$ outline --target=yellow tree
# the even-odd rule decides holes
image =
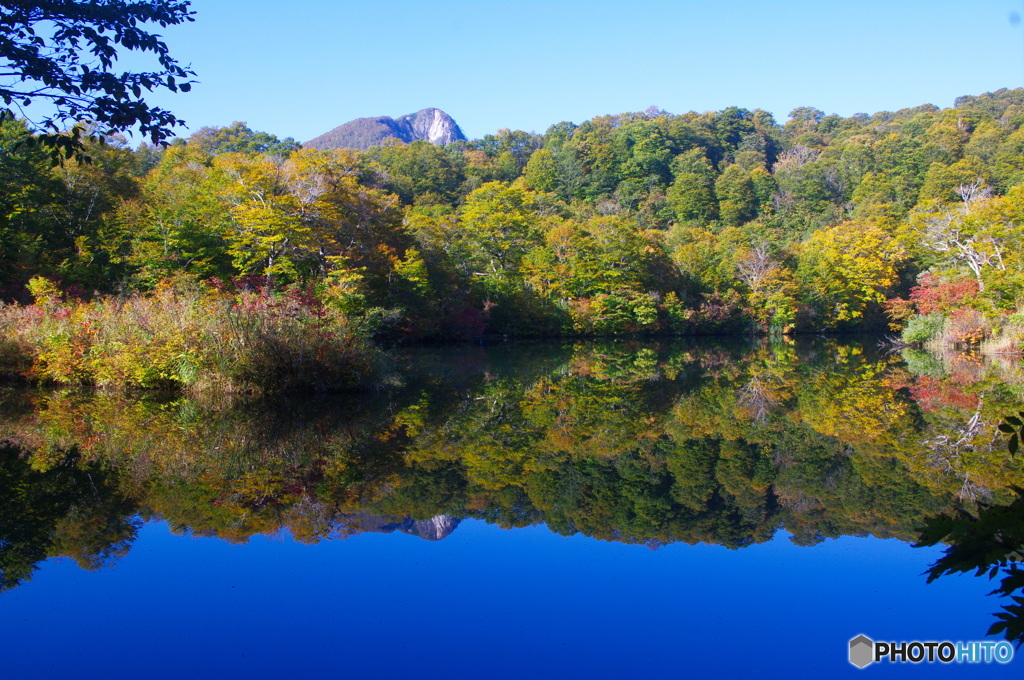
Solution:
[[[365,269],[372,278],[384,280],[407,247],[409,240],[402,226],[399,202],[395,195],[365,186],[359,182],[359,161],[348,152],[339,150],[325,151],[303,149],[292,154],[283,167],[285,185],[296,201],[298,217],[309,230],[315,241],[315,261],[323,274],[340,266]]]
[[[814,325],[828,327],[862,319],[869,310],[878,308],[886,299],[886,295],[899,280],[898,267],[906,258],[906,253],[897,241],[875,225],[855,222],[845,222],[837,226],[816,231],[810,238],[799,246],[798,282]]]
[[[393,267],[403,255],[406,244],[397,198],[390,194],[363,186],[358,180],[359,167],[356,159],[346,152],[309,150],[295,151],[286,161],[273,156],[224,154],[214,159],[214,166],[226,179],[220,192],[221,199],[228,205],[231,217],[227,238],[235,266],[242,272],[289,278],[314,272],[324,275],[336,269],[366,270],[377,286],[384,285]]]
[[[767,243],[760,241],[739,249],[736,253],[735,265],[737,278],[744,282],[750,291],[748,300],[751,312],[761,329],[766,331],[775,328],[784,333],[788,333],[794,321],[796,312],[796,287],[792,279],[792,273],[777,260],[771,253]]]
[[[235,267],[242,273],[264,275],[270,278],[294,276],[297,272],[297,257],[316,246],[316,242],[310,226],[301,219],[301,201],[290,192],[285,181],[284,161],[276,157],[246,155],[238,153],[227,153],[214,158],[213,167],[227,179],[219,196],[227,204],[231,217],[227,235],[228,249]]]
[[[474,259],[478,268],[478,274],[497,277],[514,272],[527,252],[543,240],[542,210],[541,195],[529,191],[520,183],[508,184],[497,182],[488,182],[468,195],[460,212],[461,229],[465,238],[475,245]]]

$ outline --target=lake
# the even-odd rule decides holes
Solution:
[[[988,594],[997,582],[964,574],[927,582],[923,574],[942,554],[942,547],[913,548],[925,518],[1011,502],[1010,485],[1024,483],[1024,456],[1010,457],[995,426],[1004,414],[1020,409],[1023,380],[1016,362],[992,363],[975,356],[885,352],[875,341],[812,340],[796,342],[532,343],[398,350],[392,388],[359,397],[324,396],[242,402],[222,395],[136,397],[76,390],[0,391],[0,415],[9,445],[0,454],[0,633],[7,677],[330,677],[685,677],[714,670],[735,677],[813,677],[841,674],[1019,677],[1021,657],[1007,664],[874,664],[861,672],[847,661],[849,641],[860,633],[879,641],[982,641],[1004,602]]]

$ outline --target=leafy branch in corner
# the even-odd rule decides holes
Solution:
[[[189,92],[195,72],[175,61],[161,36],[143,27],[154,24],[164,28],[194,20],[187,1],[163,0],[47,0],[31,2],[20,0],[0,0],[0,85],[1,115],[30,118],[24,109],[35,103],[48,113],[33,123],[42,132],[33,140],[49,150],[54,161],[74,157],[83,158],[85,146],[78,124],[88,124],[93,138],[136,129],[155,144],[160,144],[173,135],[173,128],[184,124],[173,113],[148,103],[143,95],[158,89]],[[152,70],[122,71],[116,67],[120,52],[150,53],[156,61]],[[73,125],[71,134],[64,131],[69,124]]]
[[[1015,455],[1020,446],[1021,442],[1024,441],[1024,411],[1019,411],[1017,415],[1010,415],[1004,416],[1003,420],[998,427],[999,431],[1011,435],[1007,442],[1007,446],[1011,455]]]

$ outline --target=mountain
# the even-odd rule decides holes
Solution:
[[[346,516],[345,526],[362,532],[389,533],[397,531],[432,541],[444,539],[456,529],[462,520],[446,515],[438,515],[426,520],[414,520],[408,517],[402,518],[393,518],[376,515],[366,512]]]
[[[305,147],[318,149],[351,148],[362,150],[383,144],[388,138],[394,138],[404,142],[423,140],[442,146],[458,140],[466,140],[465,136],[455,121],[442,110],[434,108],[426,108],[415,113],[402,116],[396,119],[386,116],[371,118],[359,118],[346,123],[305,143]]]

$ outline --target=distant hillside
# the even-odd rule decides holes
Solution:
[[[434,108],[428,108],[395,119],[386,116],[371,118],[360,118],[344,124],[305,143],[304,147],[319,149],[350,148],[365,150],[373,146],[379,146],[387,139],[394,138],[404,142],[423,140],[442,146],[458,140],[466,140],[465,136],[454,120],[442,110]]]

